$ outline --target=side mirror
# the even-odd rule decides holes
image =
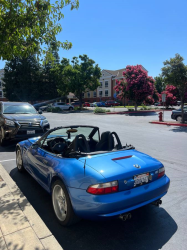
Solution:
[[[35,143],[31,145],[32,150],[33,149],[36,149],[40,146],[36,143]]]
[[[42,110],[39,110],[38,113],[41,114],[43,113]]]

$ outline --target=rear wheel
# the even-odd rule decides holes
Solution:
[[[182,122],[182,116],[177,116],[176,121],[181,122]]]
[[[22,156],[20,148],[19,147],[16,151],[16,162],[17,168],[19,172],[24,172],[25,168],[24,170],[23,163]]]
[[[2,127],[0,129],[0,144],[1,146],[5,146],[6,144],[6,140],[4,138],[4,131]]]
[[[52,203],[54,212],[60,224],[64,226],[69,226],[73,224],[74,224],[80,220],[75,214],[73,210],[69,196],[65,186],[60,180],[58,180],[54,182],[52,186]]]

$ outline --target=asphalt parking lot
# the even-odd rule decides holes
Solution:
[[[133,116],[119,115],[96,115],[88,113],[79,113],[73,114],[69,113],[63,114],[59,114],[43,113],[50,122],[52,127],[74,124],[93,125],[100,127],[101,131],[116,131],[118,134],[123,144],[131,144],[135,146],[137,150],[148,154],[163,162],[165,166],[167,174],[171,180],[170,188],[168,193],[163,199],[163,204],[160,208],[150,205],[143,207],[132,212],[132,219],[126,222],[119,220],[115,220],[104,222],[96,222],[83,220],[77,224],[67,228],[61,227],[56,220],[53,213],[50,197],[27,173],[23,174],[18,173],[15,164],[15,143],[10,144],[4,148],[0,147],[0,162],[9,173],[32,205],[61,245],[63,249],[68,250],[90,249],[91,250],[109,250],[120,249],[147,250],[168,249],[187,250],[187,215],[186,217],[187,204],[187,128],[150,124],[149,121],[158,119],[157,113],[150,115]],[[171,111],[165,113],[165,119],[170,120]]]

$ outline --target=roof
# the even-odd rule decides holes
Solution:
[[[110,74],[116,77],[123,77],[123,70],[124,72],[126,68],[122,68],[122,69],[115,70],[111,70],[103,69],[103,71],[105,71]],[[145,68],[141,65],[142,69],[148,72]]]

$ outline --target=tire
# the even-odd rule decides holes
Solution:
[[[19,172],[24,172],[25,170],[23,164],[22,156],[21,151],[22,150],[18,147],[16,151],[16,162],[17,168]]]
[[[0,133],[1,131],[0,140],[0,144],[1,146],[5,146],[7,141],[8,140],[5,140],[3,135],[4,133],[3,134],[3,129],[4,128],[0,127]]]
[[[176,121],[181,122],[182,122],[182,116],[177,116],[176,119]]]
[[[74,224],[78,222],[81,219],[77,216],[76,216],[73,210],[69,196],[66,188],[62,181],[58,180],[54,182],[52,186],[52,204],[55,215],[59,223],[64,226],[69,226]]]
[[[70,106],[69,111],[72,111],[74,109],[71,107]]]

